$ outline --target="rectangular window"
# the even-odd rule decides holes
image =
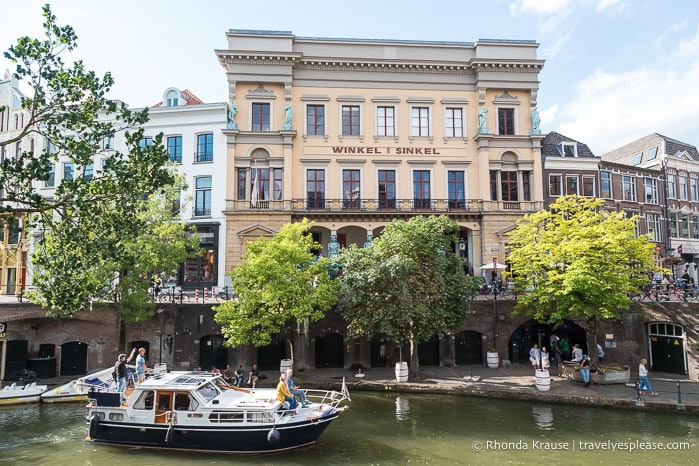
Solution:
[[[22,141],[18,141],[16,144],[16,155],[15,153],[16,158],[19,158],[21,156],[22,150]]]
[[[431,206],[430,179],[430,170],[413,170],[413,187],[414,209],[429,209]]]
[[[167,145],[169,156],[169,160],[176,163],[182,163],[182,136],[172,136],[167,138]]]
[[[672,199],[676,199],[677,198],[676,189],[676,182],[675,175],[672,175],[668,174],[667,177],[667,182],[668,198]]]
[[[392,209],[396,207],[396,172],[393,170],[378,170],[378,184],[379,208],[388,208]]]
[[[679,176],[679,194],[680,200],[686,200],[688,199],[687,194],[687,177],[685,176]]]
[[[671,211],[670,216],[670,236],[674,238],[678,238],[677,217],[677,213]]]
[[[583,191],[582,195],[586,197],[595,197],[595,176],[582,176],[582,187]]]
[[[308,206],[309,209],[325,209],[325,171],[321,169],[312,169],[307,171],[306,190]]]
[[[213,161],[213,133],[205,133],[197,136],[197,149],[196,162],[209,162]]]
[[[514,126],[514,108],[498,108],[498,125],[499,135],[515,135]]]
[[[90,181],[93,179],[94,175],[94,168],[93,164],[89,164],[84,167],[83,172],[83,177],[86,181]]]
[[[6,159],[7,155],[7,145],[0,145],[0,162],[4,161]],[[2,113],[3,112],[0,112],[0,116]]]
[[[376,110],[376,135],[382,137],[391,136],[395,136],[395,107],[391,106],[379,106]]]
[[[682,234],[682,238],[689,238],[689,215],[687,214],[682,214],[681,216]]]
[[[519,199],[518,194],[517,171],[503,171],[500,173],[501,177],[501,181],[502,201],[518,201]]]
[[[360,170],[352,169],[347,169],[342,172],[343,178],[343,204],[344,208],[355,209],[359,209],[361,206],[361,200],[360,193],[361,195]]]
[[[491,200],[493,201],[497,201],[498,199],[498,192],[497,188],[498,178],[498,171],[496,170],[491,170],[490,173],[490,190]]]
[[[194,216],[207,216],[211,214],[211,194],[212,180],[211,176],[204,176],[195,178],[195,209]]]
[[[661,237],[660,220],[659,216],[655,214],[646,214],[646,223],[647,233],[651,236],[651,240],[657,242],[661,242]]]
[[[360,136],[360,107],[356,105],[342,105],[342,136]]]
[[[561,142],[558,147],[560,155],[564,157],[573,158],[577,156],[577,144],[568,142]]]
[[[644,178],[645,203],[654,204],[658,204],[659,194],[658,189],[657,180],[649,178]]]
[[[270,131],[270,103],[252,103],[252,131],[264,132]]]
[[[549,175],[549,196],[563,196],[562,185],[562,175]]]
[[[523,190],[522,188],[523,194],[523,201],[531,201],[531,185],[530,181],[531,177],[531,171],[521,171],[522,182]]]
[[[252,178],[251,183],[251,197],[250,195],[251,201],[254,207],[257,207],[259,201],[268,201],[270,193],[270,172],[269,168],[259,168],[257,169],[251,169],[251,174]]]
[[[445,137],[458,138],[462,138],[464,133],[463,128],[463,108],[451,108],[449,107],[445,109]]]
[[[72,180],[74,176],[74,164],[72,163],[64,163],[63,166],[63,180]]]
[[[153,138],[151,137],[143,137],[139,142],[139,147],[142,149],[144,149],[153,145]]]
[[[699,215],[694,215],[693,218],[692,235],[693,239],[699,239]]]
[[[628,201],[636,202],[637,200],[636,188],[635,177],[628,175],[622,175],[621,180],[621,184],[622,194],[623,200]]]
[[[601,182],[600,193],[601,197],[607,199],[612,199],[612,184],[611,180],[612,176],[610,172],[604,171],[600,171],[600,178]]]
[[[697,185],[697,179],[695,178],[690,178],[690,201],[695,202],[699,201]]]
[[[237,168],[237,200],[245,200],[246,198],[247,174],[248,168]]]
[[[57,148],[53,142],[47,139],[46,142],[46,148],[45,146],[46,153],[50,154],[54,154],[57,153]]]
[[[657,147],[650,149],[648,153],[648,159],[649,161],[655,159],[657,154]]]
[[[279,168],[272,169],[273,179],[273,200],[279,201],[282,200],[283,192],[283,169]]]
[[[306,135],[319,135],[321,136],[325,134],[325,119],[324,117],[325,105],[307,105],[306,110],[306,122],[307,126],[306,131]]]
[[[416,137],[430,137],[430,107],[412,107],[411,112],[411,136]]]
[[[569,195],[579,195],[579,191],[578,186],[579,179],[577,175],[573,176],[566,176],[566,194]]]
[[[448,192],[449,208],[457,208],[461,209],[465,208],[465,175],[464,171],[448,171]]]
[[[102,140],[102,149],[107,150],[114,149],[114,136],[105,136]]]
[[[638,153],[634,158],[634,165],[640,165],[642,162],[642,153]]]
[[[51,163],[49,169],[49,173],[48,177],[45,181],[45,186],[48,187],[53,187],[55,184],[55,170],[56,168],[54,163]]]

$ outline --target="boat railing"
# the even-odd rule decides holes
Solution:
[[[345,379],[343,378],[342,387],[340,391],[332,390],[310,389],[304,389],[306,396],[309,401],[325,404],[330,406],[336,410],[344,410],[348,408],[348,405],[339,406],[344,402],[351,400],[347,387]]]

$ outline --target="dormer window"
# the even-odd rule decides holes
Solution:
[[[648,159],[649,161],[655,159],[657,155],[657,147],[653,147],[655,148],[650,149],[648,153]]]
[[[564,157],[577,157],[577,146],[575,143],[565,142],[561,142],[558,146],[559,153]]]
[[[171,90],[167,92],[166,99],[166,105],[167,107],[178,106],[178,102],[179,94],[176,90]]]
[[[642,160],[642,158],[643,154],[641,152],[634,157],[634,165],[636,166],[641,164]]]

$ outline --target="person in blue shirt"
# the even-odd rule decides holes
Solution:
[[[145,356],[146,350],[142,346],[139,350],[139,354],[136,359],[136,371],[138,378],[139,384],[143,382],[145,378],[147,367],[145,360]]]
[[[309,405],[309,402],[307,401],[305,391],[299,388],[299,386],[295,385],[292,377],[293,373],[293,369],[287,369],[286,374],[286,382],[289,390],[294,397],[298,396],[303,406]]]

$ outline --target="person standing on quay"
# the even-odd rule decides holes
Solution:
[[[589,387],[591,383],[590,380],[590,360],[587,355],[588,354],[583,354],[580,363],[580,372],[584,382],[584,387]]]
[[[644,386],[652,396],[656,396],[659,394],[653,391],[648,378],[648,371],[646,367],[647,361],[645,358],[641,360],[639,366],[639,382],[638,387],[639,393],[640,395],[643,391]]]

